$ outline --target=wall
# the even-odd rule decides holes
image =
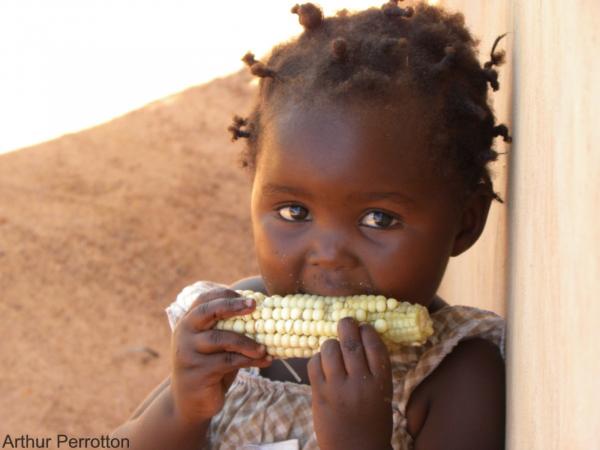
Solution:
[[[596,0],[580,0],[576,2],[515,0],[514,93],[515,146],[511,164],[511,187],[509,220],[510,242],[508,263],[509,385],[509,449],[580,450],[600,450],[600,306],[596,296],[600,286],[600,214],[596,208],[600,203],[600,152],[596,146],[600,140],[600,29],[600,3]]]

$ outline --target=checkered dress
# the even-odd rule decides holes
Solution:
[[[270,443],[297,439],[301,450],[315,450],[319,448],[313,428],[311,408],[311,386],[267,379],[261,376],[257,367],[240,369],[234,381],[226,394],[224,408],[212,419],[208,434],[209,441],[203,450],[238,450],[249,444]],[[477,337],[489,340],[498,346],[504,358],[505,321],[501,317],[492,312],[466,306],[447,306],[431,314],[435,332],[425,345],[418,347],[409,347],[391,355],[394,392],[393,401],[393,432],[392,445],[394,450],[409,450],[413,448],[412,437],[408,434],[405,412],[411,393],[441,362],[461,340]],[[186,312],[200,293],[220,285],[209,282],[201,281],[185,288],[166,310],[172,328]]]

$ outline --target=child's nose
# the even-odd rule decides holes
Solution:
[[[355,266],[357,260],[352,251],[351,240],[346,234],[339,230],[328,230],[315,233],[311,243],[311,248],[307,255],[307,261],[310,265],[314,265],[332,269],[338,269],[351,268]]]

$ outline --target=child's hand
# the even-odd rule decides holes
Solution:
[[[245,302],[249,300],[239,296],[235,291],[222,288],[215,288],[200,294],[188,312],[179,322],[174,330],[171,343],[172,365],[172,389],[175,406],[185,420],[194,423],[209,420],[223,408],[225,394],[233,381],[239,368],[251,366],[266,367],[272,362],[265,358],[266,354],[264,346],[249,338],[236,332],[212,329],[218,320],[251,313],[256,305],[253,299],[249,307]]]
[[[338,324],[339,344],[334,338],[324,342],[320,351],[309,360],[307,369],[312,389],[312,407],[314,427],[319,447],[323,450],[344,449],[379,450],[391,448],[391,440],[393,423],[391,401],[393,389],[392,385],[391,362],[385,345],[375,330],[369,325],[358,326],[357,322],[350,318],[344,318]]]

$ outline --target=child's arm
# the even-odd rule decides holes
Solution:
[[[169,376],[158,385],[143,401],[136,409],[132,414],[129,420],[133,420],[138,418],[154,401],[163,391],[169,387],[171,383],[170,376]]]
[[[179,320],[172,336],[172,351],[173,367],[171,377],[163,382],[142,404],[133,415],[132,419],[113,432],[112,436],[130,439],[130,448],[143,450],[200,449],[206,440],[206,435],[211,419],[223,407],[225,394],[234,379],[239,368],[251,366],[266,367],[271,363],[264,357],[265,349],[252,339],[234,332],[212,329],[216,321],[242,314],[250,314],[256,306],[252,301],[250,305],[234,291],[221,288],[214,288],[200,294],[184,317]]]
[[[409,431],[414,439],[414,450],[482,450],[504,450],[505,422],[505,371],[504,362],[497,347],[482,339],[471,339],[463,341],[447,356],[433,373],[425,380],[423,388],[418,396],[424,400],[428,406],[427,413],[417,430],[411,430],[409,417]],[[411,399],[415,398],[416,390]]]
[[[131,419],[111,433],[111,437],[124,438],[129,439],[130,444],[129,448],[135,450],[176,450],[197,450],[204,445],[208,428],[210,424],[210,419],[199,422],[188,422],[176,411],[171,390],[170,379],[167,379],[169,383],[164,382],[154,390],[136,411]]]

